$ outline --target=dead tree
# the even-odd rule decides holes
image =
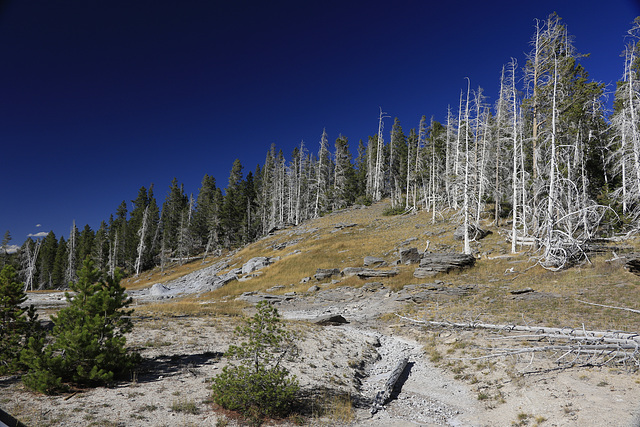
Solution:
[[[26,257],[24,261],[25,265],[26,277],[24,291],[30,290],[33,291],[33,283],[36,270],[36,264],[41,243],[41,239],[35,240],[33,251],[28,243],[26,246]]]
[[[395,386],[402,374],[408,362],[408,358],[404,356],[398,363],[390,375],[388,379],[385,384],[385,388],[377,392],[376,396],[372,405],[371,414],[374,414],[381,409],[383,409],[384,405],[390,398],[392,393]]]
[[[142,224],[140,230],[138,231],[139,241],[137,249],[137,256],[135,264],[136,277],[140,276],[139,275],[142,264],[142,259],[146,246],[145,242],[147,235],[148,223],[149,209],[149,205],[144,209]]]

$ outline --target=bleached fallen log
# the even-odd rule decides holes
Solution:
[[[632,340],[640,342],[640,335],[636,333],[630,333],[619,331],[595,331],[573,328],[559,328],[536,326],[527,326],[511,324],[491,324],[476,322],[461,323],[457,322],[429,321],[414,319],[396,314],[397,317],[409,322],[419,324],[425,324],[434,326],[464,328],[472,329],[476,328],[497,330],[501,331],[510,332],[514,331],[519,332],[532,332],[538,334],[548,334],[556,336],[566,335],[571,336],[587,336],[592,338],[607,337]]]
[[[556,361],[559,365],[572,366],[580,360],[582,364],[605,365],[612,361],[622,364],[632,362],[635,367],[640,366],[640,335],[633,333],[629,333],[613,331],[592,331],[584,329],[535,327],[516,325],[502,325],[475,323],[458,323],[427,321],[423,321],[396,315],[401,318],[414,323],[448,327],[473,328],[482,328],[510,332],[529,332],[529,334],[518,334],[498,339],[544,339],[549,341],[549,345],[523,348],[486,348],[491,354],[472,358],[467,360],[477,360],[497,357],[514,356],[528,353],[532,354],[542,352],[564,352]]]
[[[378,391],[374,400],[371,410],[371,414],[375,414],[379,410],[383,408],[385,403],[388,401],[397,382],[405,368],[408,362],[408,358],[404,356],[398,363],[395,368],[392,372],[387,381],[383,390]]]
[[[581,300],[576,300],[579,302],[590,305],[596,306],[621,310],[628,311],[635,313],[640,313],[640,310],[633,309],[624,307],[620,307],[593,303]]]

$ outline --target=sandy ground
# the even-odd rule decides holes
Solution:
[[[598,367],[554,370],[553,357],[508,357],[472,360],[479,350],[490,345],[496,334],[486,331],[431,329],[401,320],[379,321],[380,315],[397,311],[404,306],[401,295],[382,288],[373,290],[345,288],[319,291],[311,295],[297,297],[277,304],[280,312],[299,336],[299,356],[288,365],[297,377],[310,404],[302,425],[391,426],[500,426],[523,425],[559,426],[630,426],[640,398],[639,375],[613,367]],[[129,345],[141,352],[144,362],[128,382],[119,383],[113,387],[82,390],[76,393],[50,397],[35,394],[25,389],[16,377],[0,378],[0,405],[30,426],[50,425],[71,426],[172,426],[237,425],[241,423],[230,415],[215,410],[210,402],[210,380],[228,363],[222,355],[234,338],[232,333],[236,320],[187,316],[135,318],[135,330],[128,338]],[[383,409],[372,415],[370,405],[378,390],[382,389],[390,373],[403,356],[410,359],[392,398]],[[309,321],[326,314],[341,314],[349,323],[330,326],[319,326]],[[59,296],[39,294],[43,301],[55,301]],[[295,424],[293,418],[279,424]],[[441,357],[434,361],[434,349]]]

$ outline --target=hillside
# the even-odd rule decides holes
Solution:
[[[269,235],[235,252],[216,258],[208,258],[204,264],[199,260],[183,265],[125,280],[123,285],[132,291],[147,288],[156,283],[169,283],[181,276],[221,263],[225,268],[218,268],[218,275],[223,275],[241,267],[255,256],[279,259],[266,268],[243,276],[214,291],[180,299],[183,305],[197,299],[199,304],[208,301],[212,303],[238,296],[246,292],[268,291],[276,296],[291,293],[303,294],[316,282],[313,277],[318,269],[362,267],[366,255],[384,259],[389,267],[397,269],[399,274],[384,279],[384,285],[391,290],[398,290],[409,284],[421,284],[430,280],[414,278],[415,264],[391,266],[398,258],[398,249],[414,247],[421,252],[428,246],[428,251],[436,253],[461,252],[462,242],[454,239],[454,232],[458,225],[457,219],[440,215],[432,225],[431,212],[392,216],[382,215],[389,204],[382,202],[369,207],[358,207],[330,214],[323,217],[274,231]],[[447,286],[475,285],[474,292],[458,300],[426,301],[411,308],[420,316],[427,314],[430,319],[461,320],[467,318],[481,319],[489,323],[522,323],[524,315],[527,323],[558,327],[577,327],[585,323],[589,328],[634,331],[640,330],[640,317],[630,312],[605,310],[581,303],[577,300],[613,306],[630,306],[629,296],[636,294],[640,280],[624,268],[624,255],[639,247],[637,240],[598,245],[599,253],[589,254],[590,262],[558,272],[548,271],[536,264],[537,253],[526,247],[516,254],[510,254],[510,245],[503,236],[505,232],[484,222],[483,227],[493,233],[471,245],[477,260],[474,268],[437,275],[435,279],[446,282]],[[327,279],[322,287],[329,289],[345,286],[361,287],[365,282],[356,276]],[[511,292],[527,288],[534,290],[515,297]],[[611,261],[617,255],[620,259]]]
[[[492,233],[471,245],[477,261],[473,267],[423,278],[413,277],[417,264],[397,264],[399,250],[413,248],[434,253],[460,252],[463,243],[454,239],[457,219],[439,215],[433,224],[430,212],[385,217],[386,202],[367,207],[354,207],[294,226],[284,227],[237,251],[149,272],[123,282],[136,301],[136,326],[127,343],[140,351],[146,360],[130,381],[109,389],[79,390],[77,395],[54,397],[36,396],[24,390],[16,378],[0,379],[3,398],[0,405],[32,425],[215,425],[233,417],[211,409],[207,382],[227,363],[222,354],[231,341],[233,327],[260,299],[272,300],[299,336],[300,357],[290,365],[305,390],[305,423],[313,425],[573,425],[628,425],[634,413],[628,403],[639,401],[636,352],[626,359],[578,352],[569,364],[559,348],[531,353],[527,349],[555,345],[557,338],[545,334],[520,336],[509,331],[455,326],[451,323],[513,325],[608,331],[640,331],[640,314],[591,304],[637,309],[636,300],[640,279],[626,270],[620,257],[638,248],[636,241],[601,244],[599,255],[590,255],[590,263],[554,273],[536,265],[536,254],[525,250],[514,255],[498,228],[483,224]],[[402,355],[411,359],[397,397],[372,418],[369,409],[372,399]],[[387,264],[367,271],[398,272],[394,276],[362,278],[343,274],[364,267],[365,256],[379,258]],[[60,294],[32,293],[31,301],[42,301],[43,314],[50,310]],[[320,327],[313,320],[328,315],[342,315],[347,324]],[[258,256],[266,258],[268,265],[250,272],[246,265]],[[337,269],[343,273],[316,280],[317,269]]]

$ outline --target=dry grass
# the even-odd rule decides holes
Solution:
[[[408,308],[410,314],[434,320],[478,320],[493,323],[543,324],[547,326],[581,327],[583,323],[590,329],[640,330],[640,316],[634,313],[586,305],[578,299],[600,304],[637,308],[629,298],[640,290],[640,278],[629,273],[619,264],[605,261],[611,254],[593,258],[591,263],[558,272],[552,272],[535,265],[534,253],[524,251],[510,255],[510,246],[494,226],[482,224],[493,233],[481,241],[472,243],[480,258],[472,269],[439,275],[433,279],[417,279],[413,277],[414,266],[398,266],[399,273],[396,277],[381,280],[390,290],[398,290],[407,285],[441,280],[448,286],[476,284],[476,291],[467,296],[439,299]],[[260,271],[250,280],[232,282],[212,292],[167,303],[160,303],[138,308],[167,314],[214,315],[240,315],[244,306],[233,299],[245,292],[264,291],[278,285],[284,286],[271,292],[278,294],[289,292],[304,293],[315,281],[301,284],[301,279],[313,276],[318,268],[362,267],[364,257],[369,255],[381,257],[391,264],[397,257],[397,249],[404,247],[416,247],[421,251],[429,244],[429,251],[461,251],[462,243],[453,239],[457,219],[446,212],[432,225],[430,212],[385,217],[381,214],[389,202],[382,202],[365,209],[350,209],[329,214],[296,227],[280,230],[228,256],[229,268],[237,268],[255,256],[282,257],[279,261]],[[218,262],[221,258],[209,258],[205,264],[198,260],[181,266],[174,265],[162,272],[157,270],[123,281],[127,288],[134,289],[173,279]],[[333,277],[341,282],[326,287],[350,286],[359,287],[366,282],[355,277],[345,278]],[[510,291],[529,287],[535,289],[535,295],[515,296]],[[337,224],[357,224],[351,227],[337,228]],[[287,244],[286,248],[275,250],[273,245]],[[635,247],[640,247],[640,241],[630,242]]]
[[[135,307],[135,312],[137,315],[168,316],[230,316],[234,317],[243,315],[243,309],[247,307],[247,303],[243,301],[236,301],[236,300],[221,302],[199,302],[190,298],[175,300],[163,303],[146,304]]]

